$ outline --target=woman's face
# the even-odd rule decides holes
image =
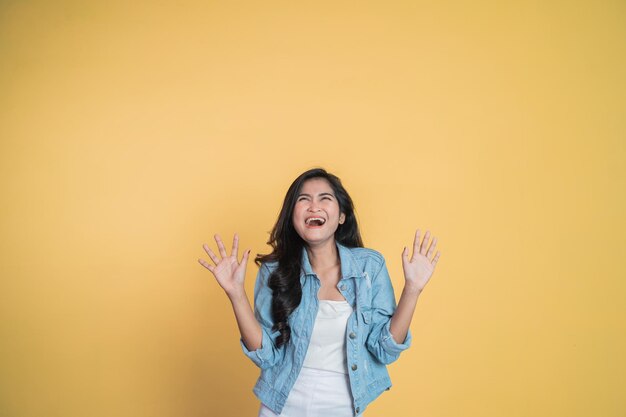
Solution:
[[[345,222],[345,215],[340,213],[338,201],[330,184],[325,178],[313,178],[305,181],[299,193],[296,198],[296,202],[293,211],[293,224],[300,237],[309,245],[318,245],[330,239],[334,240],[334,234],[339,224]]]

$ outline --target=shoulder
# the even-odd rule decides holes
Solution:
[[[352,248],[349,248],[352,255],[353,255],[354,259],[359,265],[372,267],[376,268],[380,268],[385,262],[384,256],[378,251],[374,249],[362,247],[356,247]]]
[[[259,268],[257,275],[257,281],[259,281],[263,284],[266,284],[269,278],[272,273],[278,266],[278,261],[269,261],[265,262],[262,262]]]
[[[278,261],[266,261],[268,262],[264,262],[261,264],[261,268],[265,268],[271,271],[277,268],[279,263]]]
[[[352,248],[349,248],[355,259],[361,259],[377,261],[383,263],[384,259],[383,255],[378,251],[374,249],[370,248],[362,247],[356,247]]]

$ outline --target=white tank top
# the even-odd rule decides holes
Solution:
[[[347,365],[345,339],[348,319],[353,311],[352,307],[347,301],[323,300],[319,300],[319,307],[312,332],[310,343],[303,364],[304,367],[326,370],[348,374]]]

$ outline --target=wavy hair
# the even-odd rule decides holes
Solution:
[[[335,240],[346,247],[363,247],[352,200],[338,177],[321,168],[313,168],[303,173],[294,180],[287,192],[277,221],[272,229],[268,243],[273,249],[271,253],[263,255],[258,253],[254,261],[259,267],[263,262],[278,261],[278,267],[273,271],[268,280],[268,285],[272,292],[272,316],[274,323],[271,331],[281,331],[276,342],[278,348],[289,341],[291,333],[288,318],[301,302],[302,292],[300,281],[302,253],[305,243],[293,226],[293,210],[298,196],[305,181],[314,178],[324,178],[329,182],[337,199],[340,211],[345,214],[345,223],[339,224],[335,234]]]

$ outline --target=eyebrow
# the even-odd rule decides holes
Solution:
[[[322,196],[328,195],[334,198],[335,196],[333,194],[325,192],[324,192],[317,195]],[[311,197],[311,195],[306,193],[302,193],[296,197],[305,196]]]

